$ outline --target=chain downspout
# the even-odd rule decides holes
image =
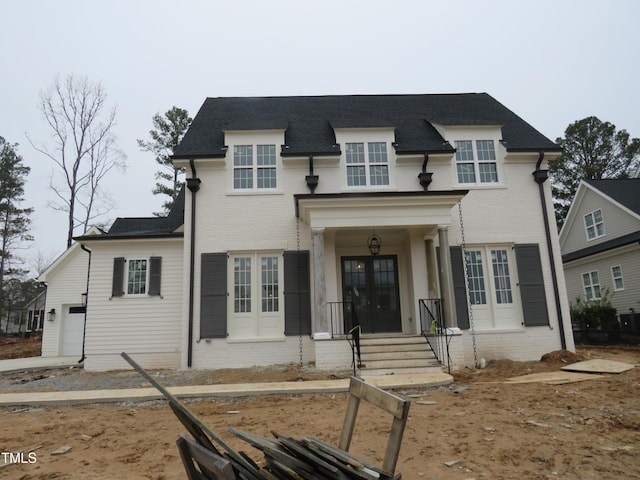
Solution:
[[[467,255],[465,235],[462,208],[462,200],[460,200],[458,204],[460,228],[461,229],[462,249],[462,257],[464,265],[465,275],[466,276],[465,280],[468,284],[469,272],[469,268],[467,260]],[[475,330],[472,305],[468,292],[466,295],[469,317],[470,329],[471,333],[474,359],[474,365],[476,369],[479,368]],[[467,286],[465,286],[465,291],[467,291]]]

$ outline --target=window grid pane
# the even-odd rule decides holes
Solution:
[[[612,274],[614,286],[615,291],[616,290],[624,290],[624,284],[622,275],[621,268],[620,266],[615,266],[613,267],[612,268]]]
[[[257,183],[257,188],[262,189],[276,188],[276,168],[258,168],[257,176],[258,174]]]
[[[235,145],[234,148],[234,166],[253,166],[253,145]]]
[[[275,166],[276,164],[275,145],[257,145],[257,166]]]
[[[466,254],[466,260],[468,272],[468,287],[470,299],[472,305],[484,305],[487,303],[486,296],[486,292],[482,259],[482,251],[468,251]]]
[[[371,185],[389,185],[388,165],[370,165],[370,177]]]
[[[491,253],[495,287],[496,293],[496,300],[498,304],[509,304],[513,302],[512,296],[510,276],[507,253],[507,250],[492,250]]]
[[[246,313],[251,312],[251,258],[249,257],[234,258],[234,313]]]
[[[479,161],[495,161],[496,159],[493,140],[477,140],[476,143],[477,152]]]
[[[347,181],[349,186],[366,186],[366,170],[364,166],[347,166]]]
[[[599,280],[598,271],[591,271],[593,272],[586,273],[582,275],[583,286],[584,290],[584,294],[587,300],[599,299],[601,295]]]
[[[475,183],[476,179],[475,178],[474,163],[458,163],[457,165],[458,183]]]
[[[130,260],[128,266],[127,294],[146,294],[146,284],[147,260]]]
[[[262,257],[261,264],[262,312],[279,312],[279,289],[278,266],[278,257]]]
[[[474,161],[473,150],[471,141],[455,141],[454,143],[456,151],[456,161],[465,162],[471,161],[472,162]]]
[[[369,162],[378,164],[381,163],[386,164],[388,163],[387,154],[386,142],[369,142],[368,145],[369,158]]]
[[[495,162],[491,163],[480,163],[479,167],[480,183],[497,183],[498,181],[497,171],[497,167]]]
[[[234,168],[234,189],[251,189],[253,186],[253,168]]]

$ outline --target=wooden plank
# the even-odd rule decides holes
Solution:
[[[368,384],[362,380],[351,376],[349,394],[365,400],[391,414],[396,418],[402,418],[404,411],[404,406],[407,402],[407,400],[379,388],[373,385]]]
[[[594,359],[591,360],[580,362],[562,367],[562,370],[569,371],[573,371],[589,373],[602,373],[619,374],[635,368],[634,365],[626,363],[602,359]]]

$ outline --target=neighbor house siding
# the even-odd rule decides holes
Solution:
[[[584,195],[581,199],[572,222],[564,227],[568,230],[562,233],[562,251],[566,254],[612,240],[617,238],[640,230],[640,220],[590,188],[584,187]],[[587,239],[584,221],[584,216],[599,209],[602,211],[605,235],[589,241]]]
[[[89,259],[89,254],[80,249],[80,245],[74,245],[60,260],[58,264],[54,265],[41,280],[46,282],[48,286],[46,296],[45,317],[42,341],[42,356],[50,357],[61,355],[61,328],[65,313],[70,306],[82,306],[82,293],[86,292],[87,286],[87,271]],[[56,319],[52,322],[48,321],[48,313],[52,309],[56,309]]]
[[[122,368],[128,366],[119,354],[124,351],[145,368],[180,368],[182,308],[182,239],[166,240],[139,239],[131,241],[110,240],[92,242],[92,271],[87,312],[86,355],[85,368],[89,370],[104,370]],[[120,257],[131,259],[148,259],[161,256],[161,272],[160,295],[121,296],[116,298],[112,295],[114,259]]]
[[[610,303],[621,313],[629,313],[630,307],[640,312],[640,245],[634,244],[565,264],[565,274],[570,304],[575,304],[578,297],[584,299],[584,294],[581,274],[597,270],[601,289],[607,288],[612,295]],[[624,290],[615,291],[610,267],[618,265],[621,267],[624,285]]]

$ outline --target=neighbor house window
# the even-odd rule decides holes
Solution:
[[[140,259],[138,260],[128,260],[127,272],[127,286],[126,291],[128,295],[141,295],[147,293],[147,265],[148,261],[145,259]]]
[[[233,188],[239,190],[252,190],[275,189],[277,185],[276,145],[235,145],[233,150],[234,154],[233,161]]]
[[[621,268],[621,266],[613,266],[612,268],[611,266],[612,277],[614,288],[614,290],[618,291],[619,290],[624,290],[624,285],[622,273]]]
[[[586,273],[582,274],[582,279],[584,294],[587,300],[600,299],[601,295],[599,278],[598,271],[593,271]]]
[[[496,156],[494,144],[494,140],[477,140],[474,142],[470,140],[463,140],[461,141],[455,141],[456,155],[455,153],[458,183],[464,184],[489,183],[498,183],[498,178]]]
[[[386,142],[369,142],[367,143],[345,143],[345,149],[346,161],[347,185],[351,187],[382,186],[388,186],[390,182],[389,179],[389,170],[387,148]]]
[[[605,232],[603,220],[602,211],[599,209],[595,211],[587,214],[584,217],[587,239],[592,240],[604,236]]]

